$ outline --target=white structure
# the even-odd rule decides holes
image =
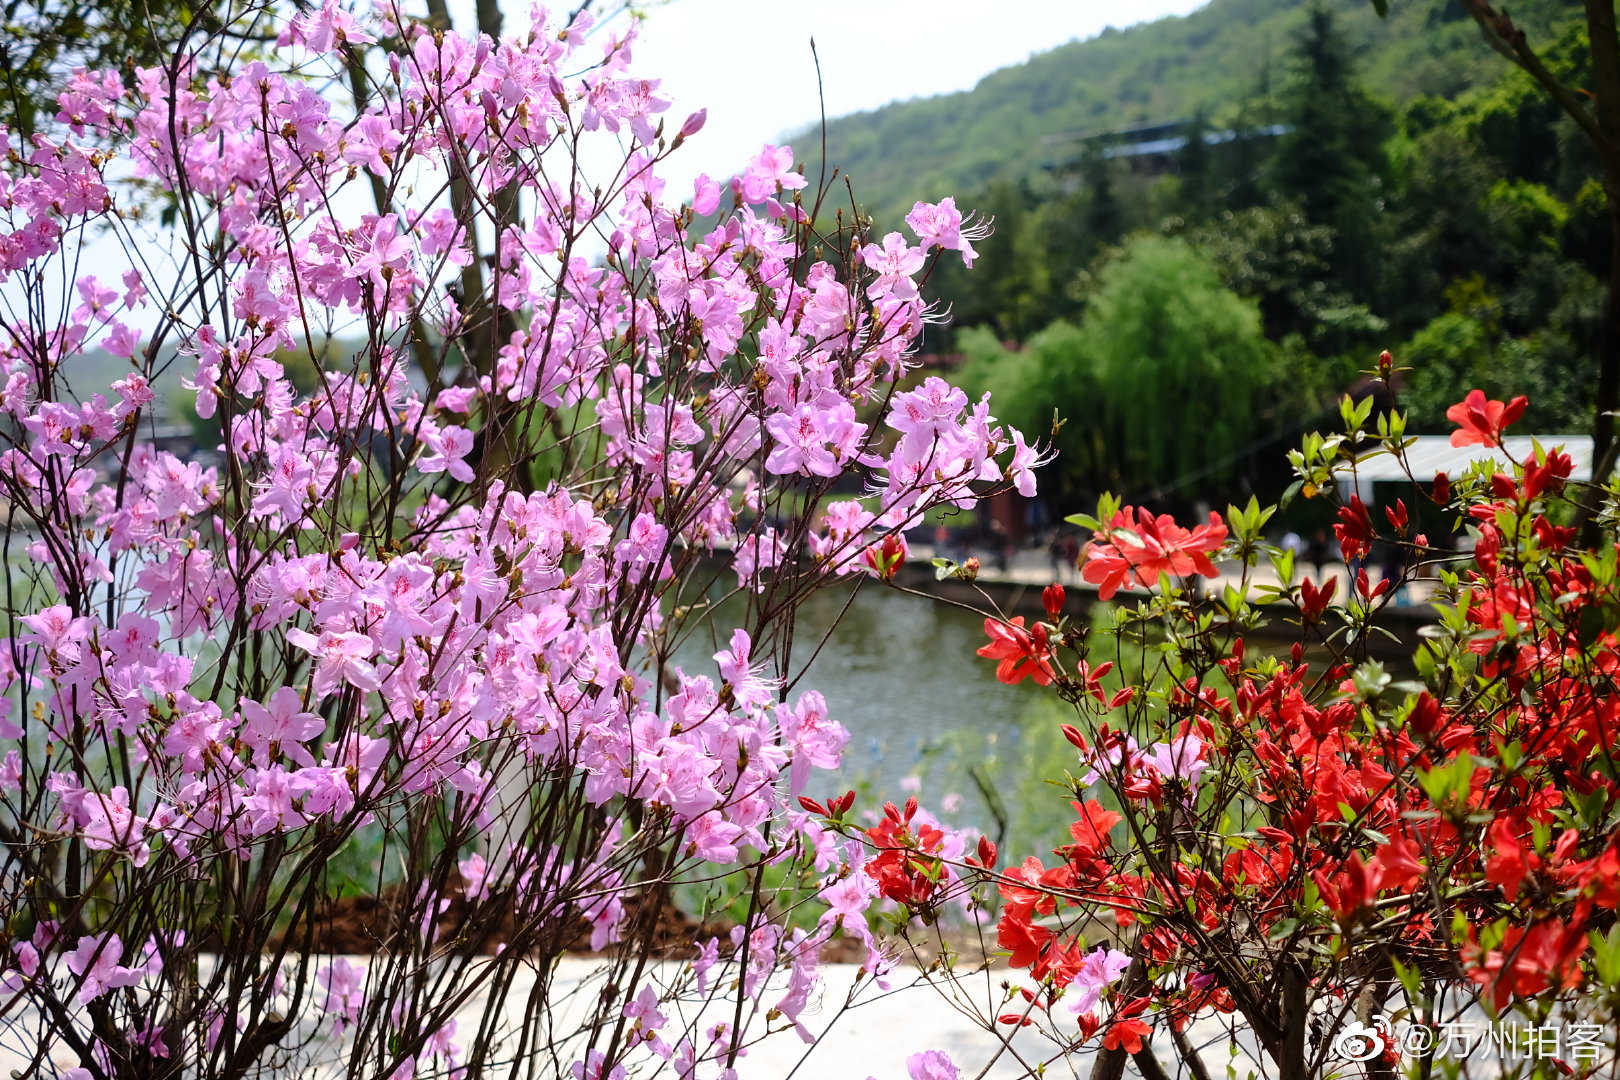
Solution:
[[[1488,449],[1478,444],[1453,448],[1449,436],[1417,436],[1399,456],[1381,450],[1356,462],[1341,475],[1338,481],[1341,497],[1347,501],[1351,494],[1359,494],[1369,506],[1373,501],[1373,484],[1381,482],[1416,482],[1427,485],[1440,472],[1452,479],[1466,472],[1476,463],[1488,463],[1493,471],[1510,471],[1511,462],[1523,462],[1532,457],[1537,443],[1547,450],[1560,449],[1573,460],[1572,480],[1588,480],[1592,470],[1592,439],[1590,435],[1551,434],[1506,437],[1501,447]]]

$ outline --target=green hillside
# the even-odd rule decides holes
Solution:
[[[1073,42],[986,76],[972,91],[905,102],[831,121],[827,133],[828,157],[851,177],[858,198],[883,223],[897,223],[915,199],[979,192],[992,178],[1024,178],[1069,155],[1067,136],[1139,122],[1189,118],[1201,109],[1216,122],[1286,78],[1288,51],[1307,18],[1312,0],[1215,0],[1195,12]],[[1483,44],[1477,29],[1454,0],[1392,0],[1389,18],[1378,19],[1367,0],[1322,0],[1357,53],[1361,80],[1377,95],[1401,102],[1426,93],[1448,97],[1501,76],[1504,61]],[[1515,20],[1535,38],[1578,14],[1581,5],[1565,0],[1529,0],[1511,8]],[[820,141],[807,133],[794,142],[808,150]],[[816,176],[818,165],[812,152],[807,175]]]

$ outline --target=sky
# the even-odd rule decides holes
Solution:
[[[828,118],[880,107],[893,101],[967,90],[991,72],[1076,39],[1170,15],[1183,15],[1201,6],[1206,0],[808,0],[796,4],[773,0],[676,0],[649,9],[635,53],[635,68],[644,75],[662,79],[662,90],[674,99],[671,126],[697,108],[708,108],[707,127],[670,160],[670,179],[707,172],[718,177],[736,173],[761,145],[804,130],[819,120],[816,70],[809,43],[815,38]]]
[[[1075,39],[1199,8],[1206,0],[828,0],[637,0],[647,13],[633,56],[632,74],[661,80],[660,91],[674,101],[667,114],[667,130],[674,130],[691,111],[707,108],[707,125],[660,166],[670,199],[690,198],[691,181],[701,172],[721,180],[740,172],[761,146],[798,134],[818,121],[821,106],[810,40],[815,40],[828,119],[902,100],[970,89],[989,73]],[[117,241],[106,236],[85,245],[80,265],[95,265],[101,278],[115,280],[132,262]],[[368,210],[360,184],[334,202],[340,215]],[[526,0],[507,0],[506,33],[522,33],[529,21],[516,11]],[[472,0],[450,0],[457,26],[473,26]],[[592,34],[606,41],[606,30],[622,30],[628,16],[619,11]],[[153,306],[126,319],[143,331],[160,316]],[[9,301],[12,284],[0,286],[0,306]],[[558,10],[575,6],[565,0],[552,0]],[[53,287],[53,304],[64,290]],[[597,9],[614,11],[610,1]]]

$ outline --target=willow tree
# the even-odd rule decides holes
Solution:
[[[1099,270],[1079,325],[1055,321],[1016,352],[1001,348],[988,334],[965,335],[962,345],[970,360],[961,380],[971,390],[994,389],[999,416],[1039,431],[1056,415],[1064,422],[1056,440],[1060,453],[1049,481],[1060,497],[1079,501],[1104,489],[1159,500],[1217,488],[1228,482],[1245,459],[1245,448],[1281,426],[1267,406],[1283,397],[1285,374],[1276,348],[1266,339],[1257,305],[1224,286],[1207,254],[1182,239],[1142,234]]]

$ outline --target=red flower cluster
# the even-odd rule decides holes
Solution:
[[[1588,946],[1584,926],[1566,926],[1556,920],[1546,920],[1525,928],[1509,926],[1498,948],[1486,950],[1480,945],[1474,928],[1469,928],[1469,944],[1462,952],[1473,982],[1489,988],[1494,1007],[1500,1012],[1512,997],[1527,998],[1552,988],[1568,989],[1580,985],[1583,977],[1578,962]]]
[[[883,819],[865,833],[879,853],[865,865],[864,872],[878,883],[879,892],[888,899],[914,908],[926,904],[939,886],[944,866],[936,856],[944,839],[944,832],[931,824],[921,824],[913,831],[911,824],[918,810],[917,799],[913,797],[908,799],[903,811],[890,802],[885,804]]]
[[[1015,685],[1030,676],[1040,686],[1050,685],[1055,676],[1049,632],[1045,624],[1037,623],[1032,629],[1025,629],[1023,616],[1019,616],[1005,622],[992,618],[985,619],[984,626],[991,642],[977,650],[977,655],[999,661],[996,674],[999,681]]]
[[[1118,512],[1082,555],[1084,580],[1099,586],[1099,600],[1110,600],[1118,589],[1134,582],[1147,589],[1157,584],[1162,574],[1182,578],[1196,574],[1213,578],[1218,573],[1209,556],[1221,549],[1228,532],[1218,515],[1212,512],[1207,523],[1189,530],[1176,524],[1169,515],[1155,516],[1148,511],[1127,507]]]
[[[1369,985],[1345,959],[1363,949],[1400,960],[1435,992],[1455,992],[1458,980],[1422,971],[1455,970],[1500,1012],[1517,1001],[1591,1014],[1572,990],[1598,981],[1597,1003],[1620,988],[1613,934],[1620,905],[1620,628],[1620,581],[1612,550],[1578,551],[1564,489],[1573,471],[1570,456],[1555,449],[1513,464],[1483,483],[1435,477],[1433,500],[1458,509],[1477,538],[1470,567],[1451,562],[1459,580],[1425,641],[1418,673],[1405,683],[1331,635],[1312,634],[1337,654],[1326,665],[1307,663],[1303,640],[1285,657],[1248,657],[1233,625],[1265,616],[1226,597],[1208,622],[1181,599],[1149,597],[1141,612],[1172,628],[1165,679],[1149,674],[1109,699],[1100,686],[1103,631],[1065,636],[1063,697],[1076,711],[1061,731],[1085,767],[1064,777],[1081,799],[1055,866],[1031,856],[996,876],[1004,903],[996,941],[1040,988],[1024,999],[1037,1009],[1071,995],[1083,1039],[1103,1031],[1103,1047],[1137,1053],[1156,1025],[1182,1026],[1203,1009],[1240,1010],[1256,1030],[1287,1021],[1270,1004],[1280,973],[1257,956],[1304,956],[1306,993],[1320,1000],[1351,1000]],[[1082,569],[1104,600],[1130,585],[1152,586],[1164,575],[1210,574],[1227,532],[1218,517],[1193,530],[1133,508],[1114,513],[1089,547]],[[1376,515],[1355,496],[1339,511],[1334,530],[1345,558],[1366,558],[1380,541],[1428,551],[1423,518],[1402,499]],[[1022,628],[988,624],[1004,682],[1052,671],[1057,640]],[[1525,409],[1524,399],[1493,403],[1476,391],[1452,410],[1458,445],[1494,445]],[[1294,592],[1304,629],[1321,620],[1337,590],[1333,581]],[[1378,630],[1376,604],[1352,604],[1350,643]],[[1077,928],[1130,952],[1084,952]],[[1350,586],[1369,602],[1385,591],[1360,572]],[[1057,624],[1063,597],[1053,593],[1045,606]],[[1107,644],[1110,658],[1142,622]],[[1109,707],[1106,725],[1087,698]],[[1029,1023],[1029,1009],[1005,1022]]]

